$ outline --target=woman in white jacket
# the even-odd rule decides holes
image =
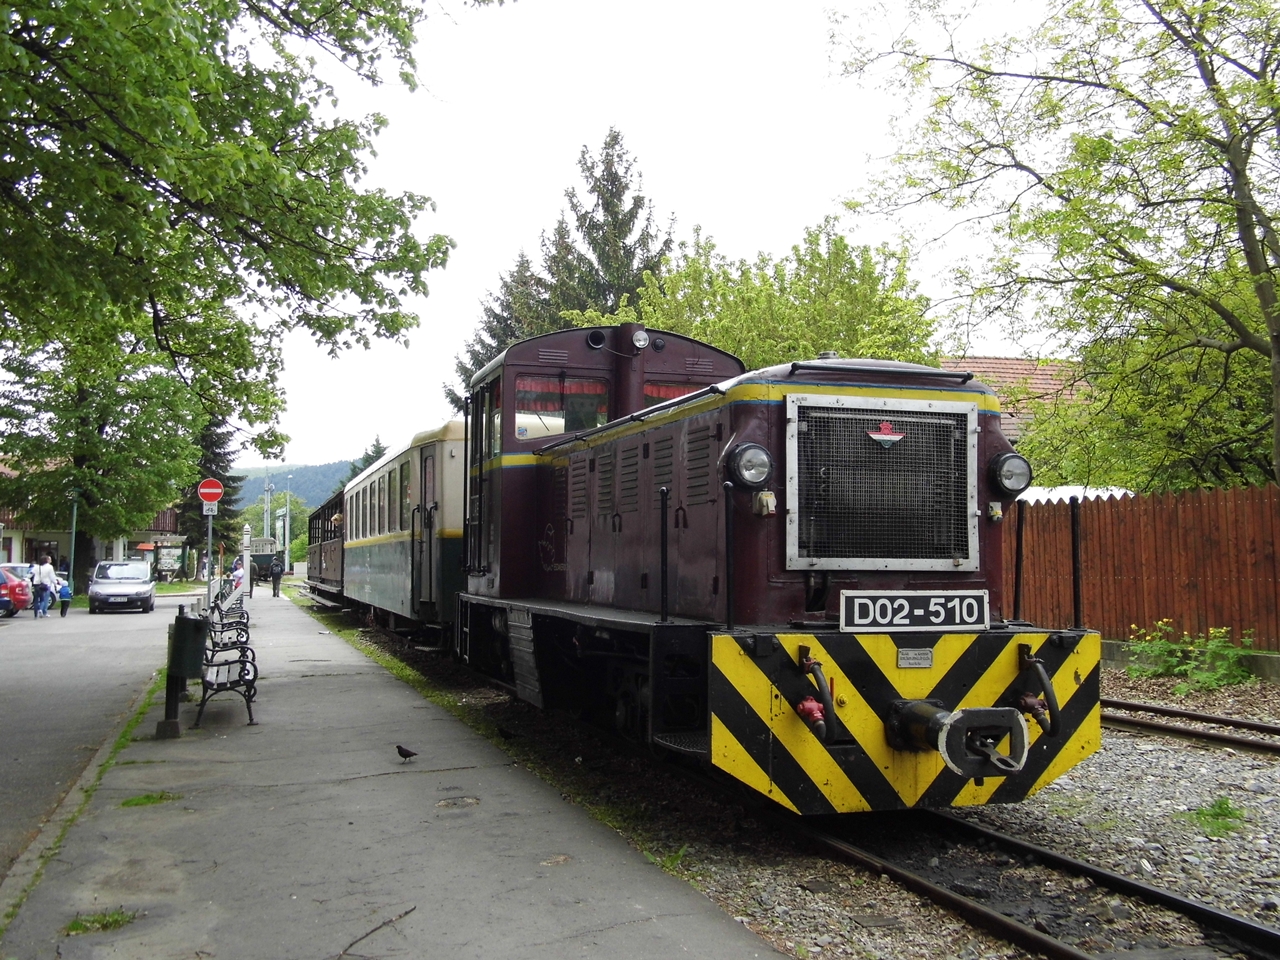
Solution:
[[[40,563],[35,572],[34,582],[35,596],[35,617],[48,617],[47,612],[53,597],[57,589],[57,576],[49,556],[45,555],[40,558]]]

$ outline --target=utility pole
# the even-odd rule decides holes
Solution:
[[[286,482],[286,492],[284,534],[284,546],[285,554],[284,563],[286,570],[291,570],[291,554],[290,550],[291,546],[291,485],[292,475],[288,474]]]
[[[264,493],[263,538],[268,538],[271,536],[270,529],[270,514],[271,494],[275,488],[269,483],[269,474],[264,479],[265,488]]]

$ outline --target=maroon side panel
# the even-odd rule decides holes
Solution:
[[[652,609],[658,609],[656,555],[640,563],[640,543],[647,537],[657,538],[656,520],[644,518],[645,462],[642,440],[634,440],[585,451],[568,444],[536,466],[509,462],[536,453],[558,437],[517,438],[514,402],[517,376],[595,378],[610,382],[610,416],[619,417],[644,409],[646,383],[692,391],[741,375],[743,367],[733,355],[680,335],[651,331],[649,346],[639,351],[631,341],[640,324],[623,324],[618,327],[565,330],[523,341],[508,348],[501,373],[504,400],[502,438],[505,466],[486,475],[486,498],[491,507],[492,531],[487,574],[470,579],[470,590],[487,596],[528,597],[622,606],[639,605],[652,593]],[[691,584],[685,589],[690,595],[706,593],[704,586]],[[713,569],[704,577],[710,585],[716,576]]]

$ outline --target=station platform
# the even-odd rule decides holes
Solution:
[[[671,876],[482,738],[324,628],[286,598],[273,599],[268,589],[247,601],[260,674],[252,727],[240,696],[225,693],[209,703],[200,730],[190,730],[199,703],[183,704],[181,739],[153,739],[164,709],[162,694],[102,778],[100,786],[31,890],[0,944],[5,960],[252,958],[315,960],[346,957],[536,960],[579,956],[635,960],[672,957],[753,958],[780,955],[687,884]],[[73,918],[117,909],[137,913],[133,922],[113,931],[67,936],[62,932]],[[52,839],[42,834],[10,873],[8,886],[34,876],[40,849]],[[165,801],[123,808],[123,801],[149,795]],[[410,763],[401,762],[395,744],[419,751]],[[87,786],[99,763],[95,761],[80,783]],[[78,804],[79,785],[63,804]]]

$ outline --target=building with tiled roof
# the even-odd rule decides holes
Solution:
[[[1002,412],[1001,427],[1007,438],[1015,443],[1024,430],[1032,403],[1057,398],[1069,401],[1074,399],[1078,389],[1074,366],[1067,361],[1001,357],[950,357],[941,359],[941,366],[948,370],[970,372],[980,381],[992,387],[1000,398]]]

